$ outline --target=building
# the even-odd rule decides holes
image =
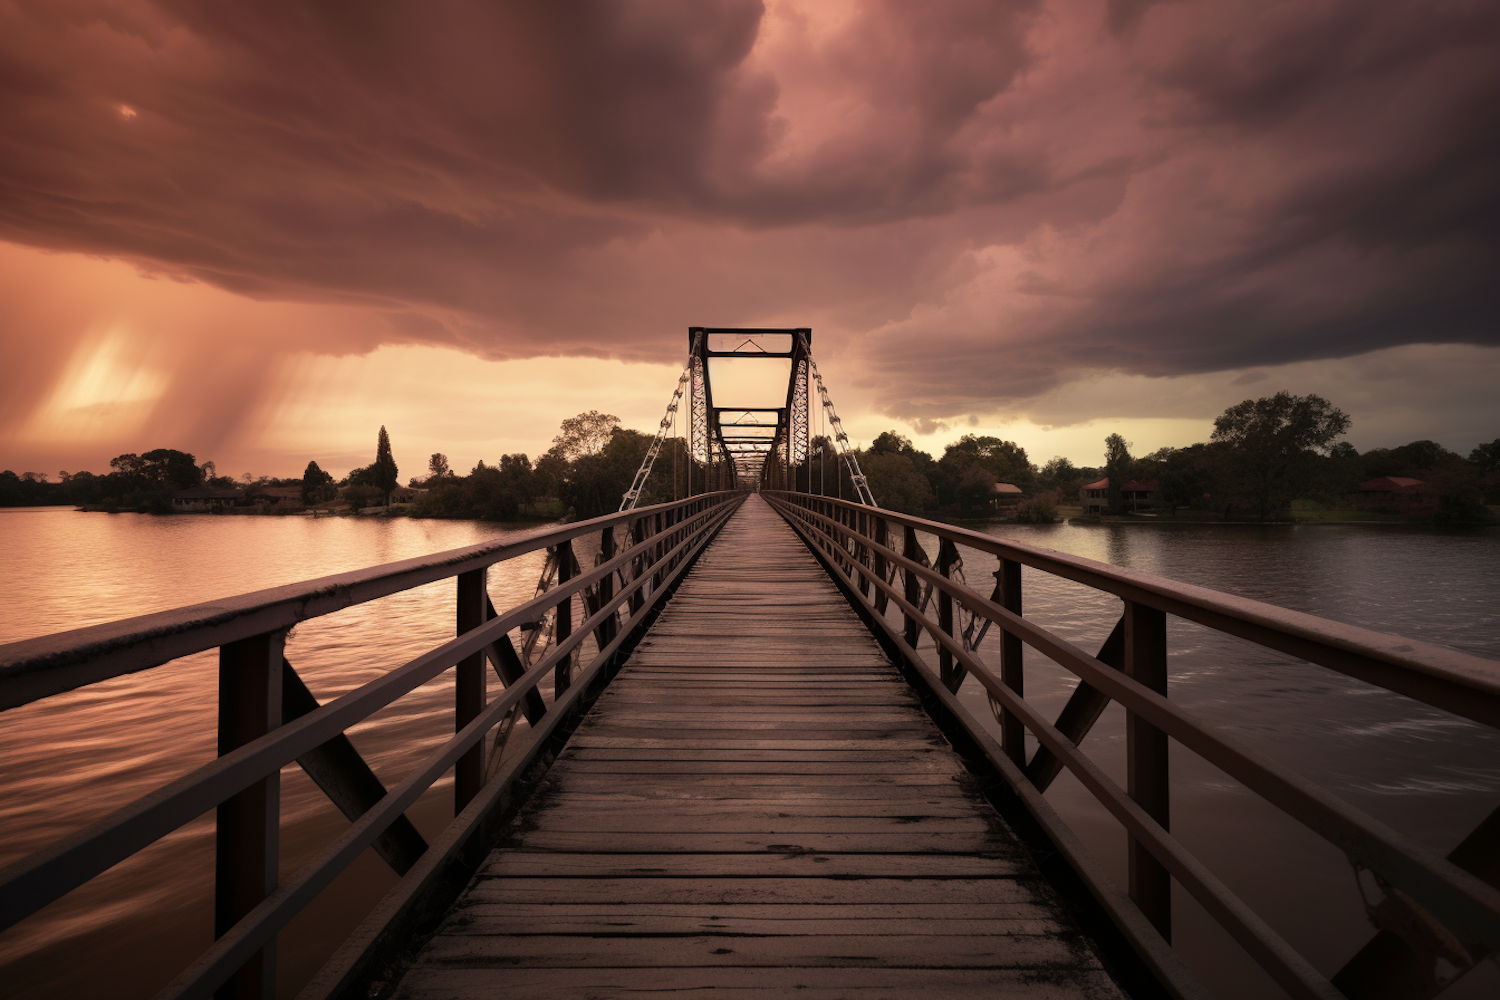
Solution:
[[[1125,482],[1121,488],[1122,504],[1127,511],[1143,510],[1153,507],[1160,492],[1159,480],[1137,481],[1133,480]]]
[[[1014,508],[1022,498],[1022,489],[1012,484],[996,482],[991,488],[990,506],[996,511]]]
[[[1081,487],[1079,492],[1081,505],[1083,506],[1085,514],[1101,514],[1108,506],[1107,492],[1110,481],[1106,478],[1093,483],[1087,484]]]
[[[1150,509],[1155,503],[1160,492],[1160,485],[1158,480],[1142,481],[1130,480],[1121,485],[1121,502],[1124,510],[1131,511]],[[1080,499],[1086,514],[1103,514],[1109,506],[1108,493],[1110,481],[1107,477],[1093,483],[1087,484],[1080,488]]]
[[[245,498],[245,492],[237,488],[225,488],[200,485],[176,492],[171,498],[172,508],[175,512],[207,512],[214,509],[234,506]]]
[[[1379,477],[1360,484],[1358,494],[1352,498],[1357,509],[1366,511],[1397,514],[1415,517],[1430,516],[1438,512],[1439,500],[1435,490],[1424,481],[1405,477]]]
[[[303,504],[302,497],[302,485],[293,486],[265,486],[252,488],[249,492],[250,499],[256,503],[267,506],[274,506],[280,509],[302,508]]]

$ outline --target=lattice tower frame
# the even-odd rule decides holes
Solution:
[[[689,447],[690,457],[706,468],[712,456],[712,431],[707,399],[705,363],[696,345],[690,361],[691,375],[690,438]]]
[[[789,417],[791,452],[791,463],[794,469],[802,465],[807,459],[810,452],[810,426],[808,379],[808,359],[799,359],[793,374],[792,399]]]

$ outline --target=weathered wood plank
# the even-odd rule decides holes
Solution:
[[[479,878],[469,891],[467,902],[471,907],[492,904],[525,905],[544,900],[550,905],[591,904],[654,904],[731,906],[753,904],[778,905],[851,905],[863,907],[883,905],[962,907],[977,904],[1043,907],[1053,913],[1051,902],[1038,894],[1034,878],[986,877],[976,879],[844,878],[753,876],[729,879],[708,877],[630,877],[570,878],[556,877]]]
[[[423,961],[435,965],[527,967],[634,967],[648,969],[727,966],[742,967],[816,966],[842,968],[1037,968],[1078,962],[1079,949],[1061,935],[951,935],[941,938],[913,935],[869,935],[834,937],[761,937],[701,934],[689,936],[494,934],[447,933],[436,936],[423,951]]]
[[[996,827],[986,816],[971,814],[934,814],[920,807],[911,815],[890,810],[889,815],[872,815],[869,809],[853,815],[829,816],[820,811],[801,809],[802,815],[788,815],[787,809],[767,809],[760,803],[740,810],[704,812],[677,810],[666,816],[658,809],[628,811],[564,808],[549,809],[536,820],[533,830],[579,834],[649,834],[672,833],[682,835],[733,832],[741,834],[771,835],[784,834],[877,834],[886,835],[920,833],[939,835],[993,833]]]
[[[1101,969],[1063,969],[1040,974],[1035,970],[756,968],[731,967],[718,969],[668,969],[653,973],[647,986],[638,968],[550,969],[515,969],[498,976],[490,970],[436,968],[418,982],[404,982],[397,996],[401,1000],[557,1000],[625,996],[640,1000],[781,1000],[793,995],[799,1000],[888,1000],[893,997],[920,997],[924,1000],[957,1000],[982,996],[991,1000],[1076,1000],[1081,997],[1119,997],[1119,992]]]
[[[977,878],[1027,875],[1032,870],[1019,851],[964,855],[883,853],[870,855],[798,852],[594,854],[538,852],[497,849],[487,861],[481,875],[488,878],[531,877],[617,878],[632,876],[722,877],[727,878],[764,876],[833,878],[854,877],[887,878]]]

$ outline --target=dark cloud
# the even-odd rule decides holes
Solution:
[[[1015,403],[1089,368],[1166,375],[1342,356],[1409,342],[1500,342],[1500,19],[1493,3],[1310,2],[866,4],[834,24],[821,4],[764,7],[754,0],[316,5],[41,0],[0,6],[0,240],[125,259],[150,272],[205,282],[251,297],[368,307],[379,322],[270,340],[338,353],[396,340],[451,344],[492,357],[582,353],[648,360],[676,356],[687,323],[818,322],[891,413],[936,422]],[[43,384],[68,351],[38,348],[22,368]]]

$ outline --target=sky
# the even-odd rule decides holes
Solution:
[[[1461,452],[1500,436],[1500,8],[1487,0],[1232,0],[868,3],[725,0],[321,5],[69,0],[0,0],[0,469],[103,472],[114,454],[175,446],[234,474],[298,475],[310,458],[337,474],[372,460],[378,426],[387,426],[405,479],[442,450],[458,470],[509,452],[542,453],[564,417],[599,408],[644,431],[656,427],[684,360],[688,326],[804,326],[846,428],[860,442],[893,428],[934,454],[965,432],[1018,441],[1040,463],[1055,455],[1097,465],[1107,433],[1121,432],[1140,453],[1206,439],[1226,406],[1283,389],[1323,395],[1354,417],[1349,439],[1361,450],[1429,437]]]

